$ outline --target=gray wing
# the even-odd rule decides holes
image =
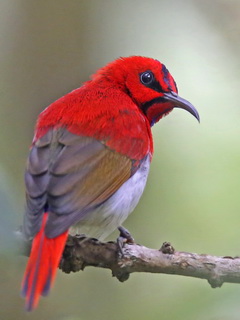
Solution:
[[[127,157],[111,150],[98,140],[88,137],[75,135],[62,128],[55,130],[51,130],[41,138],[35,142],[30,151],[25,174],[26,192],[26,212],[24,222],[24,230],[27,237],[33,237],[39,230],[41,225],[42,215],[46,210],[49,214],[45,232],[49,238],[55,237],[65,231],[72,225],[81,220],[89,210],[101,204],[106,200],[135,172],[137,168],[133,166],[133,161]]]

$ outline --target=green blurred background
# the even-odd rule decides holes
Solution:
[[[120,283],[106,270],[87,268],[84,272],[68,275],[58,272],[56,284],[49,297],[41,299],[39,308],[31,314],[26,314],[23,309],[23,301],[18,294],[27,258],[15,255],[12,232],[21,222],[24,210],[24,195],[23,172],[36,118],[40,111],[56,99],[79,86],[98,68],[120,56],[141,55],[153,57],[165,63],[175,78],[181,96],[189,100],[197,107],[201,117],[201,125],[186,112],[177,109],[153,128],[155,152],[147,187],[138,207],[124,225],[132,231],[137,242],[158,249],[164,241],[170,241],[179,250],[218,255],[239,255],[240,203],[240,154],[239,147],[240,125],[240,82],[239,78],[240,62],[240,0],[234,0],[137,0],[85,0],[45,0],[41,1],[21,0],[0,0],[0,62],[0,100],[0,145],[1,149],[0,168],[0,269],[0,319],[112,320],[158,319],[165,320],[223,320],[240,318],[240,285],[224,284],[221,289],[211,289],[206,281],[177,276],[144,274],[133,274],[127,282]]]

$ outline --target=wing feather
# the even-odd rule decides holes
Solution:
[[[48,220],[46,224],[46,233],[49,238],[54,237],[66,230],[72,225],[84,218],[87,212],[107,200],[133,173],[133,160],[110,149],[102,142],[90,137],[80,136],[71,133],[64,128],[51,130],[41,138],[35,142],[30,152],[25,176],[27,199],[27,205],[25,221],[25,232],[28,236],[32,236],[40,229],[39,218],[47,208],[49,213]]]

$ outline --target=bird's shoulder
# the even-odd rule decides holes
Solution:
[[[49,129],[61,127],[65,128],[73,134],[81,136],[92,137],[100,141],[113,150],[136,160],[142,160],[148,153],[152,154],[152,136],[149,122],[128,94],[124,93],[116,88],[88,87],[83,86],[71,92],[53,103],[41,113],[38,119],[36,127],[35,141],[43,136]]]

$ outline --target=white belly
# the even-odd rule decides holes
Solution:
[[[150,163],[149,157],[147,157],[145,161],[141,164],[137,172],[130,178],[106,201],[101,205],[88,213],[84,219],[80,222],[71,228],[70,232],[73,234],[79,233],[80,234],[85,234],[90,237],[94,237],[103,240],[110,234],[119,226],[123,223],[123,222],[128,216],[135,208],[138,203],[143,192],[145,187],[149,171]]]

